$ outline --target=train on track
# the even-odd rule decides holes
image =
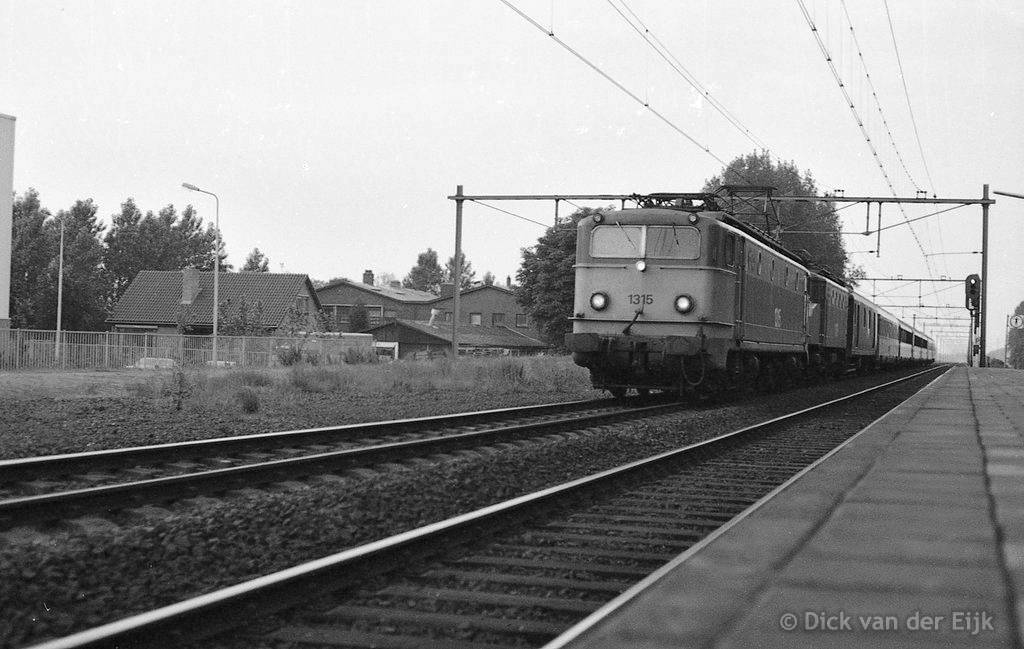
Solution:
[[[710,392],[732,387],[769,388],[795,380],[903,365],[933,363],[935,356],[935,340],[855,291],[847,282],[814,265],[723,205],[722,194],[656,194],[637,198],[637,208],[602,212],[582,219],[578,225],[572,330],[565,339],[576,363],[590,370],[593,385],[620,397],[632,388],[643,394],[649,391]],[[737,187],[724,188],[728,196],[738,195]],[[765,191],[769,200],[771,188],[748,188]]]

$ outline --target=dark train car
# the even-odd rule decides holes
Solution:
[[[846,367],[847,351],[848,310],[850,289],[838,280],[819,272],[810,272],[808,280],[808,349],[811,364],[835,372],[843,371]]]
[[[877,326],[877,308],[871,301],[855,292],[851,292],[849,302],[847,325],[847,346],[850,364],[857,369],[869,369],[875,365],[878,353]]]

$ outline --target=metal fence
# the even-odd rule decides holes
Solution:
[[[62,331],[57,345],[57,332],[52,330],[0,329],[0,370],[65,368],[70,369],[113,369],[151,365],[199,366],[212,362],[212,336],[155,333],[95,332]],[[373,338],[368,334],[338,334],[323,336],[313,334],[300,337],[268,336],[218,336],[218,360],[239,366],[262,367],[291,364],[300,361],[321,364],[333,364],[352,361],[362,355],[375,353]]]

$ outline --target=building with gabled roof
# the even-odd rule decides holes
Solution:
[[[451,355],[452,328],[450,323],[396,319],[366,330],[378,342],[397,342],[399,358],[429,358]],[[543,342],[506,326],[461,325],[457,329],[460,353],[470,355],[526,355],[540,353],[549,347]]]
[[[212,333],[213,313],[213,272],[190,268],[179,271],[141,270],[119,299],[107,321],[113,330],[131,332],[148,331],[162,334],[175,333],[182,329],[195,334]],[[248,272],[221,272],[218,287],[221,325],[239,318],[240,309],[247,309],[249,318],[259,320],[255,323],[268,334],[286,327],[306,331],[318,331],[320,302],[308,276],[304,274]]]
[[[452,322],[454,285],[446,283],[440,287],[440,295],[402,287],[398,281],[388,286],[375,286],[373,272],[367,269],[363,276],[363,283],[341,278],[316,290],[333,330],[347,331],[351,311],[356,304],[361,304],[366,308],[371,328],[395,319],[419,321]],[[510,286],[480,284],[462,290],[460,302],[460,324],[494,327],[507,327],[533,338],[541,337],[522,306],[518,304]]]

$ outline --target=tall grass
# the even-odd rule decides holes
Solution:
[[[286,367],[259,369],[210,370],[205,368],[150,376],[132,383],[128,389],[131,395],[144,398],[181,400],[184,393],[187,402],[198,406],[257,412],[261,397],[290,392],[297,394],[379,395],[449,391],[481,393],[498,395],[519,392],[561,393],[588,389],[589,381],[586,371],[573,364],[568,356],[535,357],[462,358],[455,362],[447,358],[428,361],[400,361],[382,363],[367,359],[354,363],[328,366],[299,363]]]

